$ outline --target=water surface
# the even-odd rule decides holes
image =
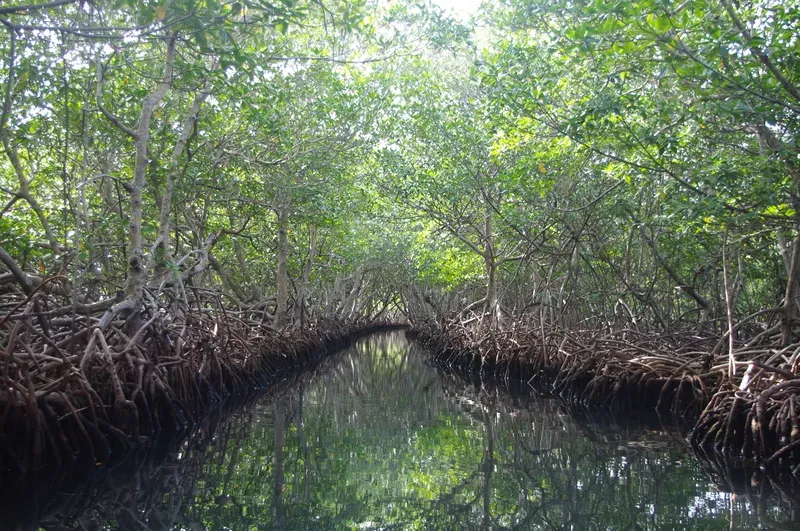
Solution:
[[[181,529],[185,530],[338,529],[717,529],[794,528],[792,495],[762,486],[748,487],[748,494],[730,495],[725,482],[706,473],[677,433],[636,423],[626,426],[597,424],[569,414],[553,399],[515,399],[496,387],[476,385],[431,367],[425,353],[398,334],[373,336],[327,361],[313,373],[294,381],[290,389],[268,395],[222,421],[213,418],[178,447],[150,453],[114,467],[101,466],[78,481],[70,474],[3,490],[6,521],[0,515],[0,529]]]

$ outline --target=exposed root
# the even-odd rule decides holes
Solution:
[[[542,328],[518,323],[504,330],[468,326],[454,320],[412,330],[412,335],[433,353],[439,362],[453,368],[486,374],[501,378],[522,380],[538,390],[557,395],[573,408],[587,410],[604,409],[617,413],[649,410],[681,418],[695,424],[690,439],[695,448],[706,454],[717,453],[727,460],[758,463],[764,467],[790,469],[789,465],[800,463],[800,374],[800,343],[780,347],[778,331],[737,343],[732,356],[735,375],[731,375],[730,354],[719,349],[719,337],[700,338],[694,335],[667,337],[630,330],[623,330],[602,336],[586,332],[550,330],[543,333]]]
[[[125,452],[156,437],[169,437],[183,432],[210,409],[232,395],[246,395],[263,388],[285,371],[307,365],[331,350],[341,348],[357,335],[391,326],[378,323],[312,321],[305,329],[287,333],[266,329],[256,320],[227,315],[214,294],[191,301],[194,310],[182,316],[178,324],[163,310],[136,309],[142,322],[132,330],[122,312],[106,311],[100,319],[49,321],[48,332],[44,334],[37,304],[46,310],[53,303],[38,292],[23,299],[4,301],[12,311],[3,317],[0,333],[0,468],[22,469],[49,461],[103,461],[114,453]],[[95,322],[73,334],[74,328]]]

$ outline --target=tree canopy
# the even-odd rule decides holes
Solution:
[[[60,0],[46,3],[15,2],[0,7],[2,94],[0,184],[0,282],[5,291],[44,289],[74,306],[101,307],[117,317],[155,304],[179,316],[186,311],[186,290],[213,288],[231,305],[263,312],[276,326],[301,322],[310,315],[375,318],[389,314],[425,319],[469,311],[500,326],[510,317],[528,314],[548,324],[601,326],[620,318],[649,322],[664,332],[689,325],[723,328],[725,315],[741,319],[764,310],[782,314],[786,335],[796,317],[800,253],[798,139],[800,104],[796,2],[656,1],[617,2],[513,0],[489,1],[466,23],[431,2],[402,1]]]

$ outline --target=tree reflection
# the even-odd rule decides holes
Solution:
[[[789,526],[794,522],[792,493],[752,490],[735,498],[718,490],[687,451],[680,435],[659,429],[657,424],[609,425],[568,413],[557,401],[509,394],[505,387],[467,380],[429,366],[424,355],[397,334],[367,339],[221,422],[214,418],[175,449],[90,475],[79,490],[53,480],[47,490],[37,487],[33,508],[14,511],[13,498],[4,497],[12,511],[0,517],[2,529],[258,529],[652,529],[675,528],[717,529]],[[31,493],[20,488],[16,504]]]

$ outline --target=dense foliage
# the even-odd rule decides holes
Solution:
[[[497,324],[525,312],[548,324],[597,327],[622,322],[647,323],[665,332],[691,324],[719,331],[758,311],[758,322],[781,315],[786,342],[795,316],[800,245],[797,208],[800,173],[796,132],[800,106],[796,2],[658,1],[615,2],[514,0],[488,2],[467,26],[433,4],[377,1],[61,0],[0,6],[2,68],[0,256],[4,291],[43,289],[78,307],[124,314],[155,304],[180,314],[187,289],[214,288],[230,305],[268,310],[275,325],[302,321],[312,314],[373,317],[394,311],[425,319],[463,310],[485,310]]]

